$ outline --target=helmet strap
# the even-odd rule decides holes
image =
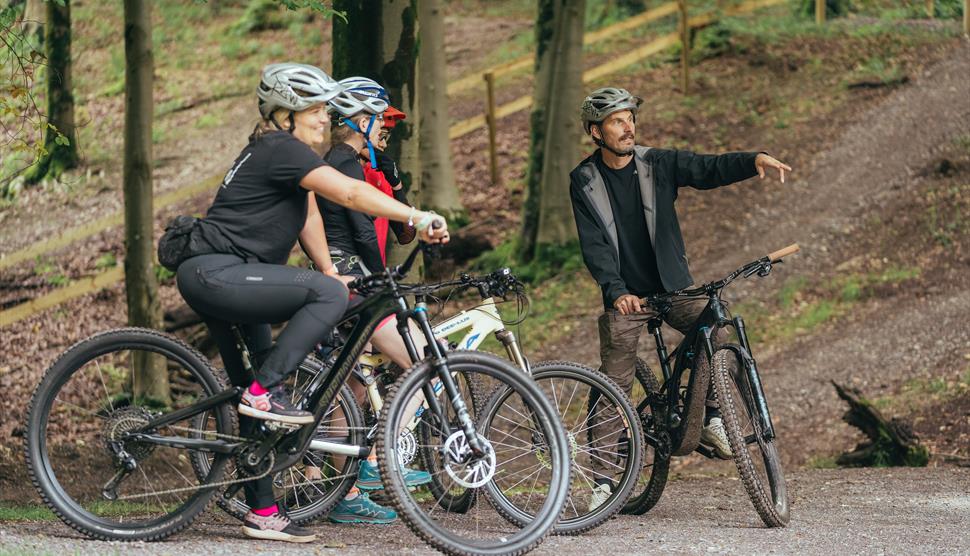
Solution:
[[[607,150],[616,156],[621,157],[625,157],[633,155],[635,151],[631,150],[627,152],[618,151],[609,146],[606,142],[601,139],[596,137],[591,135],[591,136],[595,144],[599,147]]]
[[[292,135],[294,133],[295,127],[295,122],[294,115],[292,111],[289,112],[288,118],[289,124],[289,128],[288,132]]]
[[[371,167],[372,169],[376,169],[377,167],[375,150],[370,139],[370,134],[376,119],[376,114],[371,115],[366,131],[360,129],[354,122],[347,118],[342,118],[341,121],[351,129],[363,135],[365,139],[365,143],[368,149]]]

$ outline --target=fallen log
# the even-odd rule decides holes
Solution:
[[[832,381],[839,397],[848,403],[849,408],[843,416],[843,420],[850,425],[859,429],[867,436],[868,440],[858,444],[854,450],[840,455],[835,462],[839,465],[853,467],[867,467],[906,466],[919,467],[928,465],[929,450],[923,446],[909,424],[896,418],[887,420],[869,401],[864,398],[858,389],[840,385]]]

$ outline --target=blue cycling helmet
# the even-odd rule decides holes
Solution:
[[[364,135],[370,158],[371,167],[377,169],[376,157],[370,135],[378,115],[382,115],[389,105],[389,97],[385,89],[374,80],[364,77],[349,77],[338,82],[344,91],[327,102],[333,111],[340,115],[338,124],[345,125]],[[360,129],[350,118],[362,113],[371,114],[366,130]]]

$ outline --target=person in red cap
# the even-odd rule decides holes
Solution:
[[[387,140],[391,130],[395,127],[398,121],[406,118],[406,114],[389,105],[383,114],[384,118],[380,138],[373,151],[376,165],[370,163],[370,150],[366,148],[361,149],[360,154],[366,182],[402,203],[409,204],[406,195],[395,161],[384,152],[387,145]],[[415,237],[414,228],[397,222],[390,222],[385,218],[375,218],[374,223],[379,249],[384,263],[386,264],[386,247],[389,226],[394,233],[401,246],[410,243]]]

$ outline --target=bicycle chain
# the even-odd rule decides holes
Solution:
[[[178,488],[149,493],[118,496],[117,500],[123,500],[141,498],[171,494],[183,492],[196,491],[203,489],[213,489],[238,483],[252,481],[260,479],[269,475],[272,469],[275,458],[272,451],[269,454],[271,461],[267,470],[258,476],[238,478],[204,485]],[[188,427],[181,427],[173,425],[168,425],[169,429],[185,432],[198,433],[213,436],[224,439],[238,441],[250,441],[250,439],[209,431],[193,429]]]

